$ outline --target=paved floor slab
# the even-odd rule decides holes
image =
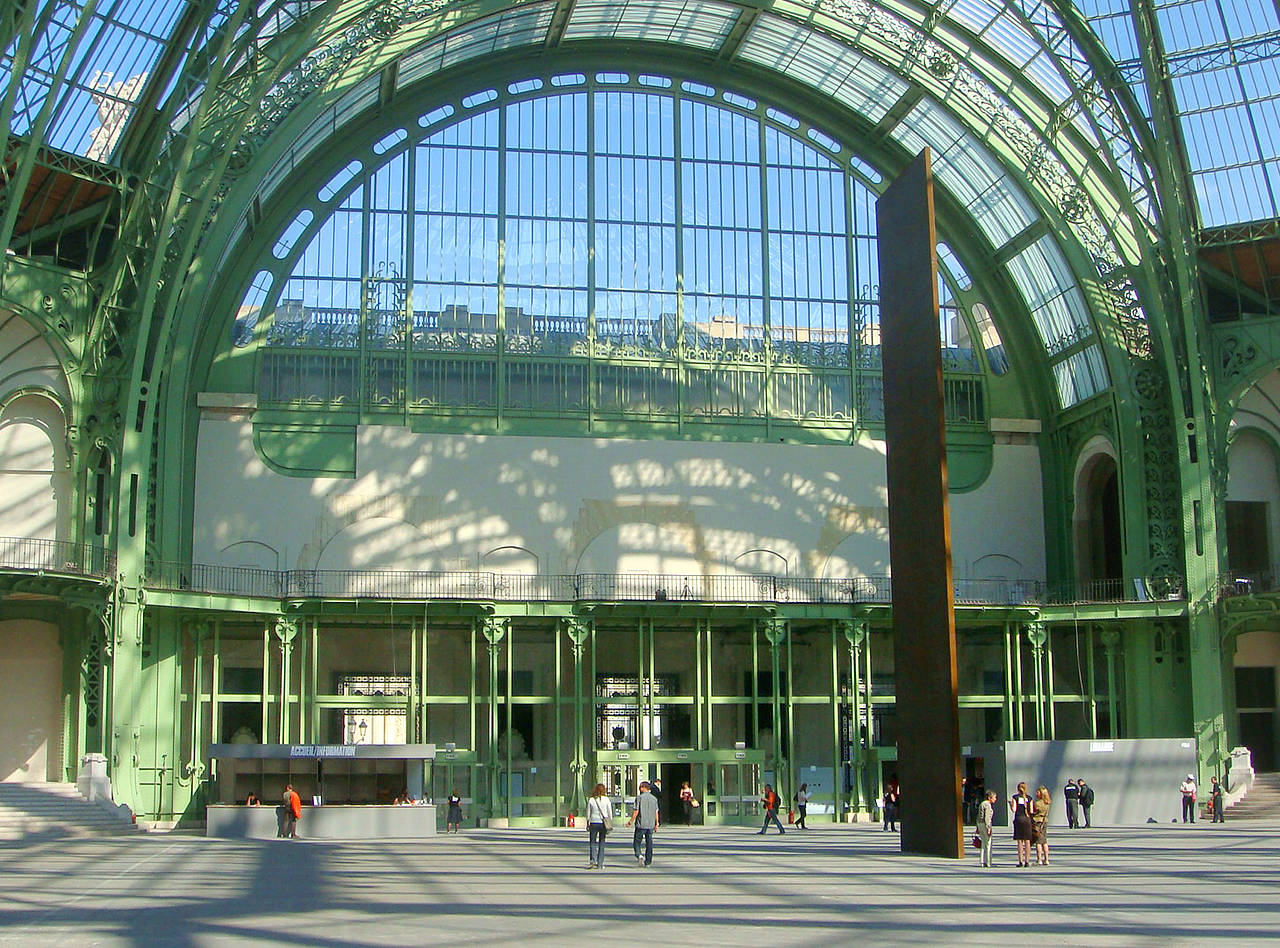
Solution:
[[[900,855],[893,835],[868,826],[821,826],[758,837],[751,828],[665,828],[658,833],[653,867],[637,868],[625,829],[610,836],[605,870],[587,871],[584,830],[480,830],[422,841],[318,842],[240,842],[179,835],[94,839],[39,837],[0,847],[0,944],[234,946],[265,944],[312,946],[554,944],[590,939],[617,945],[846,945],[858,940],[889,944],[1172,944],[1223,940],[1239,943],[1280,938],[1280,822],[1054,831],[1050,866],[1018,869],[1008,835],[998,838],[996,868],[984,871],[973,857],[958,861]]]

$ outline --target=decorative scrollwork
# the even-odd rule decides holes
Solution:
[[[1250,368],[1259,359],[1259,349],[1252,343],[1238,336],[1227,336],[1219,343],[1219,369],[1223,382],[1234,382],[1246,375]]]

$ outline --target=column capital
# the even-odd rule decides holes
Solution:
[[[837,627],[844,635],[848,643],[856,650],[860,650],[866,643],[869,633],[869,622],[865,620],[840,619],[836,621]]]
[[[576,648],[581,648],[585,643],[589,635],[591,626],[590,620],[578,617],[569,617],[561,620],[563,629]]]
[[[788,634],[789,626],[788,620],[775,617],[763,620],[763,631],[768,642],[775,649],[785,643]]]
[[[490,648],[498,647],[510,630],[510,618],[487,616],[481,619],[481,631],[487,641]]]
[[[1041,651],[1044,647],[1047,640],[1047,630],[1045,624],[1039,620],[1033,620],[1025,624],[1025,631],[1028,641],[1036,652]]]
[[[273,631],[282,648],[286,648],[290,646],[298,631],[298,624],[296,619],[284,616],[279,616],[274,620]]]

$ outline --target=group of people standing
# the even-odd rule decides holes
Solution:
[[[656,779],[641,781],[626,826],[633,829],[633,852],[638,866],[646,867],[652,864],[654,834],[661,823],[660,786]],[[613,806],[604,783],[597,783],[587,801],[586,814],[589,843],[588,869],[603,869],[605,854],[605,838],[613,828]],[[758,834],[765,834],[770,824],[776,826],[779,834],[786,834],[778,815],[782,799],[770,784],[765,784],[760,797],[765,820]],[[701,806],[687,781],[682,783],[679,796],[686,824],[693,825],[695,811]],[[809,796],[807,783],[802,783],[793,798],[796,808],[794,826],[807,830],[806,820]]]
[[[1049,790],[1043,784],[1037,788],[1034,797],[1028,795],[1026,782],[1019,782],[1016,793],[1009,799],[1009,807],[1013,816],[1013,837],[1017,846],[1018,867],[1029,867],[1033,848],[1038,866],[1049,864],[1048,821],[1052,801]],[[984,851],[983,866],[991,866],[990,852]]]
[[[1198,790],[1194,775],[1189,773],[1179,787],[1182,803],[1182,822],[1194,824]],[[1225,822],[1225,794],[1217,776],[1212,776],[1208,810],[1211,822],[1218,823]]]
[[[1040,785],[1033,795],[1029,794],[1027,783],[1023,781],[1018,783],[1016,791],[1009,800],[1008,804],[1012,817],[1013,837],[1017,847],[1018,867],[1030,867],[1034,855],[1036,865],[1048,865],[1050,853],[1048,834],[1048,823],[1053,799],[1047,786]],[[1067,807],[1068,828],[1091,828],[1091,811],[1095,798],[1093,789],[1081,778],[1075,781],[1068,780],[1062,793]],[[985,867],[992,867],[992,845],[997,797],[996,790],[988,790],[978,810],[976,825],[975,843],[981,849],[981,864]]]

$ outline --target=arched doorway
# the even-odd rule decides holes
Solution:
[[[1123,580],[1123,536],[1120,513],[1118,469],[1113,454],[1100,450],[1082,464],[1077,473],[1075,495],[1075,536],[1077,576],[1081,585]]]

